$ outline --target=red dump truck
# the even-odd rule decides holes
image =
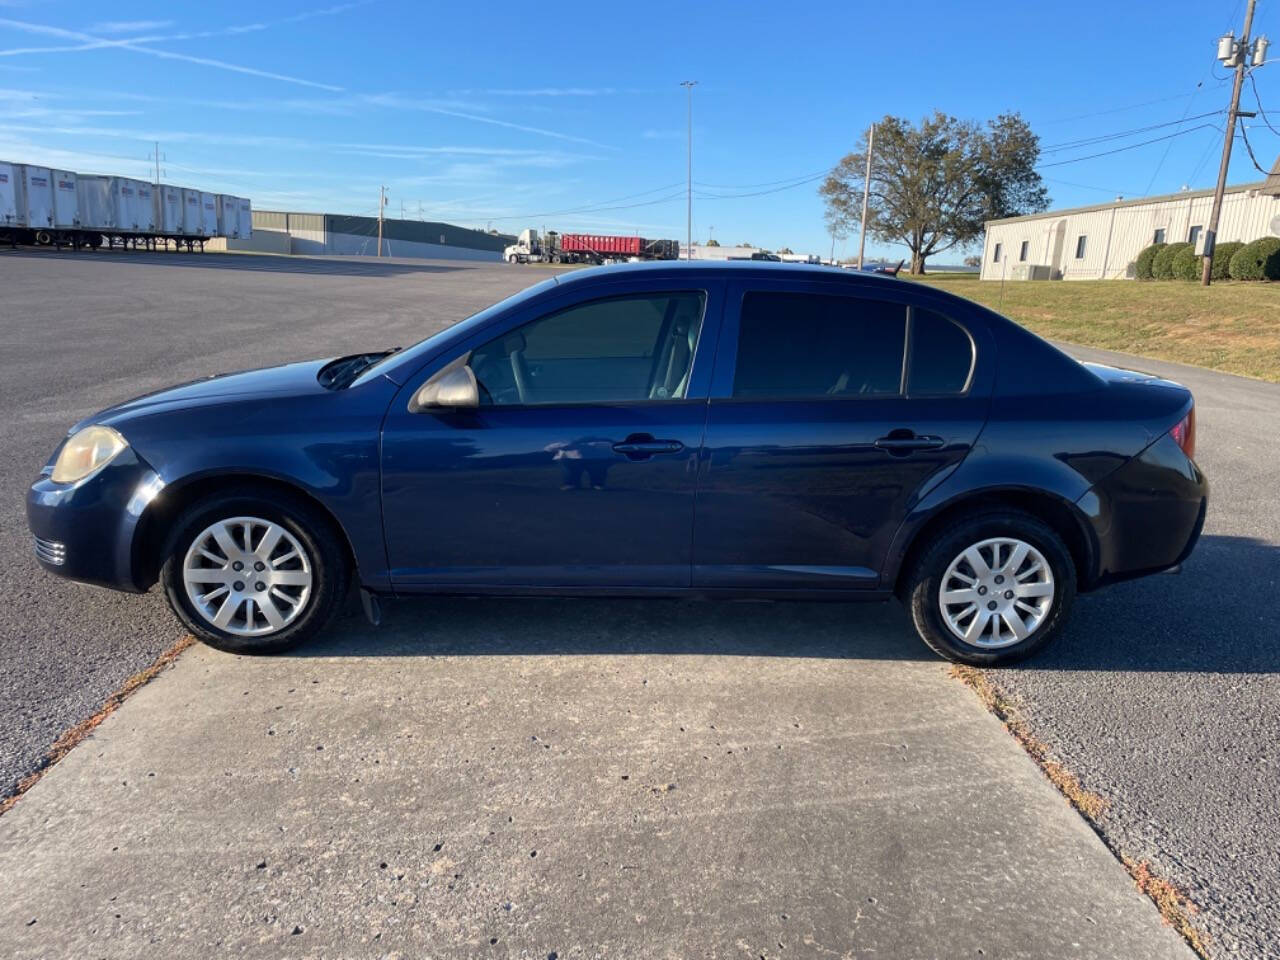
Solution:
[[[676,240],[655,240],[634,236],[624,236],[547,232],[541,241],[536,230],[528,229],[521,232],[516,243],[504,249],[504,259],[511,263],[545,262],[560,263],[573,263],[590,262],[599,263],[635,260],[674,260],[679,258],[680,248]]]

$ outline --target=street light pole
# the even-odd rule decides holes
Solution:
[[[1256,0],[1248,0],[1241,39],[1237,44],[1230,33],[1219,39],[1218,59],[1227,66],[1233,66],[1235,75],[1219,172],[1208,226],[1204,234],[1204,251],[1201,283],[1205,286],[1210,286],[1217,232],[1222,208],[1237,118],[1240,114],[1239,103],[1244,76],[1249,65],[1258,66],[1264,60],[1267,42],[1264,36],[1251,49],[1250,36]]]
[[[687,80],[679,84],[687,90],[687,224],[686,259],[691,259],[692,250],[691,233],[692,196],[692,89],[699,82]]]

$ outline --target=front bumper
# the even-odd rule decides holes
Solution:
[[[1164,436],[1094,487],[1078,503],[1093,528],[1096,552],[1091,588],[1173,568],[1185,561],[1196,545],[1204,525],[1209,491],[1207,478],[1170,436]]]
[[[137,582],[134,546],[139,523],[149,503],[165,485],[157,473],[129,447],[94,474],[74,484],[56,483],[49,479],[51,467],[47,467],[29,489],[26,503],[28,526],[35,539],[35,556],[46,571],[74,580],[137,593],[146,588]]]

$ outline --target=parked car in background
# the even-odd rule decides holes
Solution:
[[[1196,543],[1206,512],[1207,482],[1194,461],[1194,401],[1185,387],[1144,374],[1076,362],[1023,328],[981,306],[922,285],[798,264],[693,262],[628,265],[555,276],[407,349],[312,361],[200,380],[102,410],[73,427],[31,488],[26,508],[38,558],[51,574],[137,592],[159,583],[178,617],[198,638],[223,649],[253,652],[286,649],[324,628],[354,583],[376,621],[380,597],[430,594],[682,596],[852,600],[903,599],[921,638],[943,657],[971,664],[1002,664],[1034,652],[1062,631],[1076,593],[1180,565]]]

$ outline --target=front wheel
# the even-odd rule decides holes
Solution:
[[[326,520],[304,502],[275,492],[247,489],[214,496],[189,508],[177,522],[160,575],[170,607],[189,630],[207,644],[229,652],[250,653],[276,652],[298,645],[323,628],[342,605],[349,573],[345,553]]]
[[[1069,552],[1056,532],[1035,517],[1016,511],[998,511],[972,516],[941,532],[925,549],[909,574],[906,597],[916,630],[926,645],[948,660],[978,666],[996,666],[1021,660],[1045,646],[1062,630],[1076,593],[1076,570]]]

